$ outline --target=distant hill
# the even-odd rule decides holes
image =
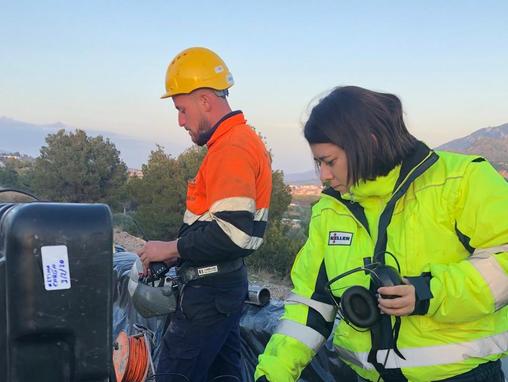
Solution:
[[[504,176],[508,178],[508,123],[499,126],[483,128],[478,130],[467,136],[453,140],[438,147],[437,149],[464,153],[481,155],[487,158]],[[38,158],[41,146],[45,145],[45,139],[48,134],[55,134],[60,128],[70,132],[76,129],[60,122],[49,124],[33,124],[4,117],[0,117],[0,153],[18,153]],[[120,156],[130,168],[140,168],[143,163],[147,163],[149,152],[156,148],[156,142],[143,140],[104,131],[85,130],[87,134],[93,136],[101,135],[105,138],[109,138],[115,145],[120,152]],[[315,170],[311,169],[306,171],[284,175],[285,183],[295,185],[312,184],[319,185],[320,181]],[[163,139],[157,142],[164,146],[167,151],[175,155],[186,149]]]
[[[437,149],[460,152],[464,153],[469,149],[475,146],[476,143],[485,139],[504,139],[508,138],[508,123],[502,125],[494,127],[488,127],[480,129],[465,137],[460,138],[453,140],[438,147]]]
[[[51,124],[34,124],[16,120],[5,117],[0,117],[0,153],[18,153],[28,155],[35,158],[39,156],[41,147],[45,144],[45,139],[48,134],[53,134],[62,129],[73,132],[75,128],[59,122]],[[100,135],[111,140],[121,153],[120,156],[130,168],[140,169],[142,164],[147,163],[148,157],[151,150],[155,149],[156,142],[146,141],[109,132],[89,130],[85,130],[87,135],[94,136]],[[306,184],[321,184],[314,169],[309,171],[291,174],[285,174],[285,179],[286,183],[295,185]],[[166,140],[162,139],[158,143],[164,146],[166,151],[176,155],[186,149],[173,144]]]
[[[486,158],[506,177],[508,176],[508,123],[494,127],[489,127],[478,130],[465,137],[453,140],[436,148],[442,150],[471,154],[475,154],[480,155]]]
[[[59,122],[52,124],[40,125],[36,125],[4,117],[0,117],[0,132],[1,136],[0,141],[0,151],[5,152],[17,152],[26,154],[32,156],[38,156],[40,147],[45,144],[45,137],[49,134],[54,133],[63,128],[70,128]]]
[[[0,117],[0,152],[4,152],[8,153],[17,152],[34,157],[38,157],[40,153],[40,148],[46,143],[45,139],[48,134],[53,134],[62,129],[73,132],[75,128],[59,122],[52,124],[33,124],[12,119],[5,117]],[[125,161],[129,168],[141,168],[142,163],[147,163],[150,151],[155,149],[157,143],[163,146],[167,152],[174,154],[182,152],[185,148],[174,144],[163,138],[157,142],[153,141],[147,141],[126,136],[109,132],[84,129],[88,136],[96,136],[100,135],[110,140],[120,152],[121,159]]]

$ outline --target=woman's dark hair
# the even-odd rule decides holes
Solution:
[[[348,181],[352,184],[356,184],[361,180],[371,180],[379,176],[386,175],[406,157],[413,151],[417,142],[416,138],[409,133],[403,121],[402,106],[398,97],[392,94],[381,93],[354,86],[336,87],[314,107],[304,127],[304,135],[309,144],[322,143],[333,143],[345,151],[348,161]]]

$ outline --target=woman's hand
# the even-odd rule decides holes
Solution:
[[[386,287],[382,287],[377,290],[378,295],[378,306],[383,313],[396,316],[403,316],[410,315],[415,309],[416,299],[415,288],[413,285],[409,284],[407,280],[403,279],[404,285]],[[393,298],[384,298],[381,296],[393,296]]]

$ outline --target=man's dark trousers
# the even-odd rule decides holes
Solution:
[[[158,382],[237,382],[241,381],[241,363],[239,323],[244,302],[248,292],[248,286],[246,277],[237,278],[212,284],[208,279],[206,284],[189,283],[183,290],[181,305],[174,314],[162,341],[156,380]]]

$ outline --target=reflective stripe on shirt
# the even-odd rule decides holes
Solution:
[[[255,200],[251,198],[247,197],[230,197],[219,200],[212,204],[209,211],[213,214],[214,213],[224,211],[248,211],[254,214],[256,205],[255,204]]]
[[[508,252],[508,245],[503,245],[503,246],[481,249],[476,249],[469,259],[470,263],[477,269],[489,287],[495,302],[495,310],[499,310],[508,304],[508,276],[497,260],[494,255],[501,252]]]
[[[326,342],[326,338],[320,334],[320,333],[309,327],[291,320],[282,319],[279,324],[274,333],[281,334],[292,337],[301,342],[311,349],[316,353],[322,345]]]
[[[333,305],[327,304],[308,298],[303,297],[293,293],[291,293],[286,299],[285,304],[292,304],[299,303],[310,307],[316,311],[328,322],[333,322],[335,318],[336,312],[336,307]]]
[[[470,358],[479,358],[508,351],[508,332],[487,337],[472,341],[452,344],[415,348],[398,349],[406,359],[405,360],[398,357],[393,350],[378,350],[377,355],[377,362],[384,364],[388,352],[389,352],[385,367],[389,369],[429,366],[458,363]],[[338,355],[345,360],[365,369],[373,370],[374,366],[367,361],[369,352],[354,352],[338,346],[335,346]]]
[[[232,197],[219,200],[212,205],[209,211],[201,215],[197,215],[186,209],[184,217],[184,223],[190,225],[197,221],[201,221],[208,222],[215,221],[226,235],[239,247],[243,249],[255,250],[259,248],[263,242],[263,237],[255,236],[249,234],[243,231],[231,222],[216,216],[221,212],[239,212],[243,211],[253,214],[253,224],[267,224],[269,208],[261,208],[255,211],[255,202],[252,198],[244,197]],[[264,225],[262,230],[264,233]],[[254,231],[257,231],[255,226]]]

